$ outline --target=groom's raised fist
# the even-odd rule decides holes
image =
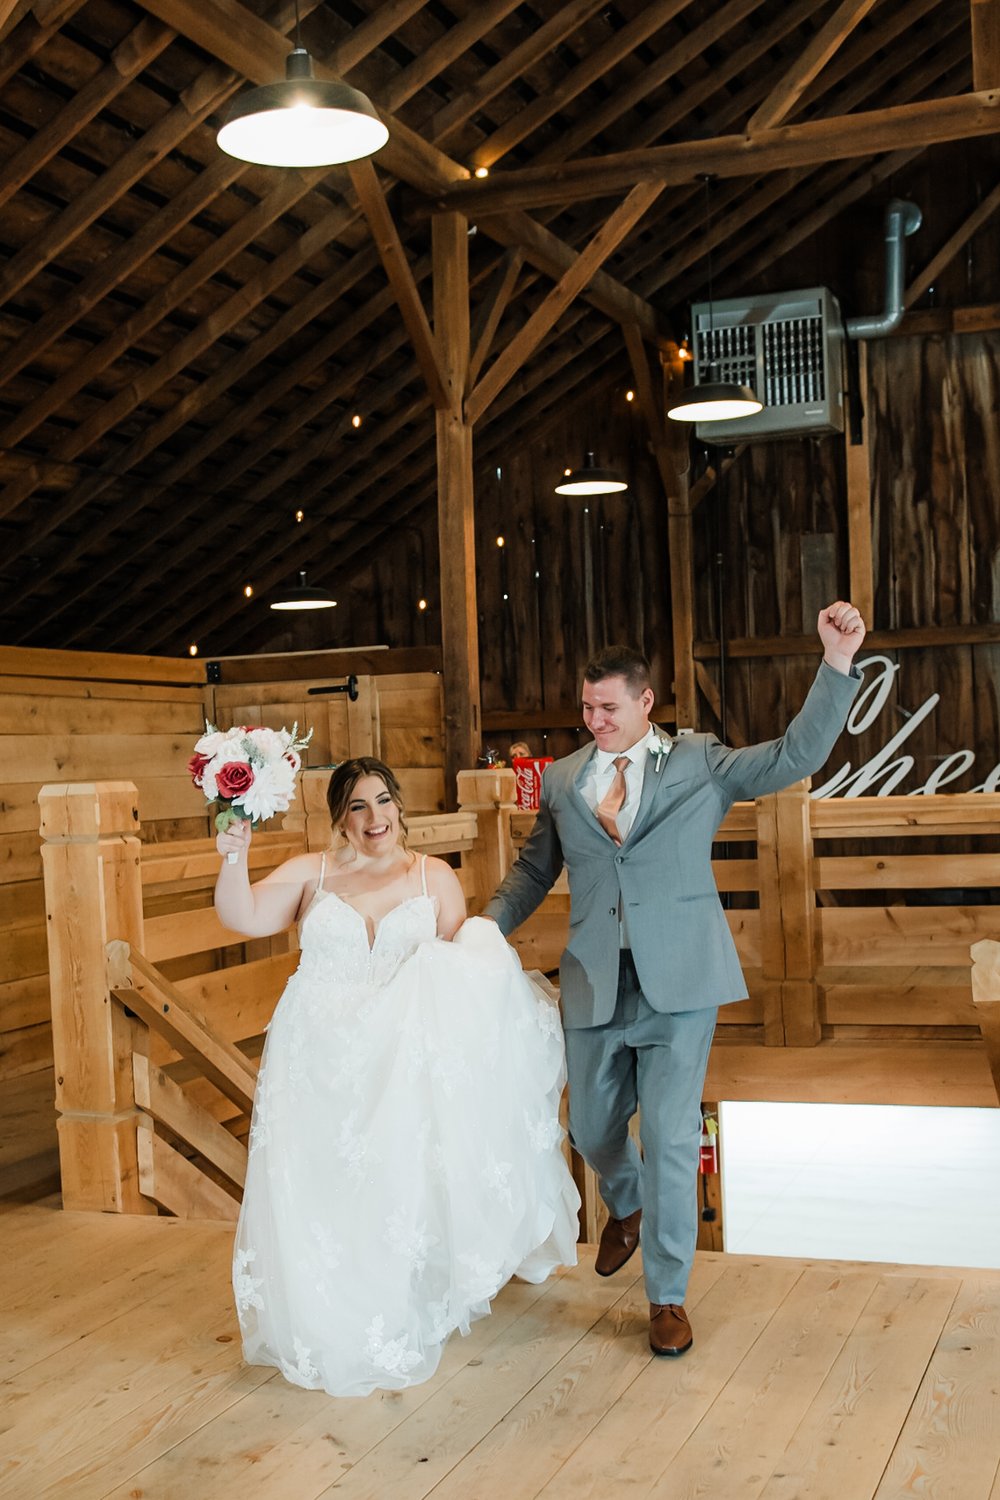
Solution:
[[[865,638],[866,628],[858,609],[847,601],[837,601],[820,611],[817,624],[818,632],[824,647],[824,659],[829,665],[842,672],[848,672],[855,656]]]

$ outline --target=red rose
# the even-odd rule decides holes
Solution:
[[[201,787],[205,768],[211,757],[196,752],[188,762],[188,771],[195,785]]]
[[[219,796],[232,800],[236,800],[245,794],[253,784],[254,774],[250,765],[244,762],[233,761],[225,764],[217,774],[216,781]]]

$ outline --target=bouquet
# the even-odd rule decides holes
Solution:
[[[308,746],[313,730],[301,738],[296,722],[291,731],[244,725],[222,730],[206,722],[206,732],[197,742],[188,769],[196,786],[203,791],[210,804],[216,806],[215,827],[223,833],[237,820],[248,820],[253,828],[276,813],[286,811],[294,797],[294,778],[301,766],[301,752]],[[231,852],[226,858],[235,864],[237,856]]]

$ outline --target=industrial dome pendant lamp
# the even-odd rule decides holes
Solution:
[[[306,586],[306,571],[302,569],[299,573],[299,584],[282,591],[269,604],[270,609],[281,611],[298,611],[322,609],[336,607],[337,601],[325,590]]]
[[[286,60],[286,80],[256,87],[234,99],[216,139],[220,149],[235,158],[260,165],[303,168],[339,164],[370,156],[385,144],[390,133],[367,96],[342,81],[315,80],[311,55],[301,46],[299,32],[299,7],[295,4],[295,47]]]
[[[593,452],[586,452],[582,467],[568,472],[565,476],[555,487],[556,494],[583,496],[617,493],[624,491],[628,488],[627,483],[616,471],[597,466]]]
[[[705,174],[703,178],[705,189],[705,225],[708,261],[708,292],[709,314],[707,334],[704,345],[707,351],[705,366],[710,379],[701,380],[675,397],[667,409],[667,416],[674,421],[695,422],[714,422],[749,417],[762,410],[763,404],[748,385],[710,378],[717,370],[713,333],[713,290],[710,197],[711,174]],[[694,347],[699,350],[698,329],[692,329]]]

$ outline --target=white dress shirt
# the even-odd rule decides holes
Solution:
[[[630,831],[639,807],[646,765],[650,758],[650,746],[658,742],[659,737],[651,724],[646,736],[624,751],[608,751],[597,749],[579,789],[589,807],[596,812],[596,808],[610,789],[615,775],[614,760],[624,754],[632,764],[625,768],[626,800],[614,818],[623,842]],[[624,913],[619,909],[620,947],[630,947],[625,924]]]

